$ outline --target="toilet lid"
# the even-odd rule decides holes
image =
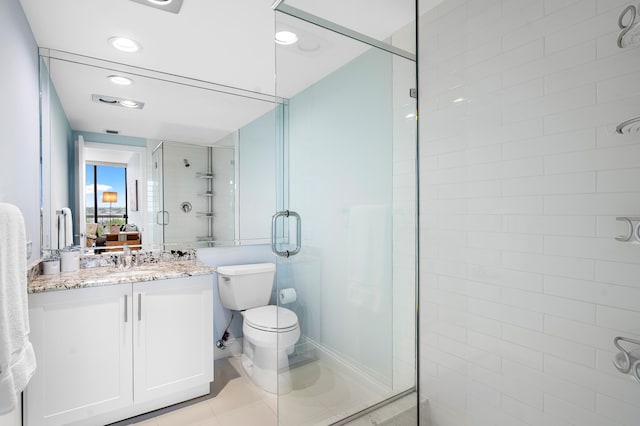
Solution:
[[[247,325],[260,330],[269,331],[286,331],[293,329],[297,326],[297,317],[295,313],[285,308],[279,307],[275,305],[269,305],[247,310],[244,313],[244,320]]]

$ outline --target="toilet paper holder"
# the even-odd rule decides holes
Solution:
[[[285,304],[294,303],[297,299],[297,293],[295,289],[293,288],[284,288],[279,290],[278,294],[279,300],[279,304]]]
[[[640,382],[640,340],[633,339],[620,336],[616,336],[613,341],[614,345],[620,352],[614,356],[613,365],[618,371],[624,374],[631,374],[636,380]],[[625,342],[636,346],[636,348],[630,350],[622,346],[621,342]]]

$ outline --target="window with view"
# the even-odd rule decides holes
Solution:
[[[111,225],[121,225],[126,223],[128,215],[126,184],[126,166],[122,165],[113,165],[89,164],[86,165],[86,219],[87,223],[97,223],[107,227]]]

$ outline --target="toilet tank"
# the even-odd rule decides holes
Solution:
[[[271,297],[276,266],[272,263],[261,263],[257,264],[232,265],[217,267],[219,292],[222,305],[226,308],[239,311],[261,306],[268,305]]]

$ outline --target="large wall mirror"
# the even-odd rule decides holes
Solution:
[[[124,243],[132,247],[190,248],[260,242],[269,239],[271,213],[277,209],[276,172],[280,160],[276,127],[283,114],[283,100],[255,92],[203,82],[83,56],[46,49],[41,49],[42,120],[42,244],[44,253],[69,245],[69,218],[64,214],[71,210],[73,243],[92,253],[121,249]]]

